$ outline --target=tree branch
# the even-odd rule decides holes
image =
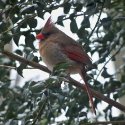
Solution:
[[[93,29],[88,37],[89,40],[90,38],[94,32],[100,20],[101,15],[104,7],[105,0],[104,0],[102,4],[102,8],[101,9],[96,23]]]
[[[51,73],[51,71],[46,67],[32,61],[30,61],[20,56],[14,54],[7,51],[4,51],[1,53],[9,57],[10,58],[18,61],[31,66],[35,68],[39,69],[48,73]]]
[[[112,124],[113,125],[113,124],[117,125],[115,124],[120,125],[124,125],[125,124],[125,120],[123,121],[104,121],[100,122],[102,121],[99,122],[87,123],[84,125],[101,125],[99,124],[104,125]]]
[[[103,70],[105,66],[109,63],[109,61],[119,53],[125,43],[125,42],[123,42],[117,51],[107,60],[99,72],[96,78],[96,81]]]
[[[31,66],[35,68],[39,69],[48,73],[51,73],[49,69],[48,71],[48,67],[47,69],[46,67],[32,61],[27,60],[24,58],[9,52],[5,51],[4,51],[1,53],[7,56],[12,59],[19,61],[23,63]],[[120,103],[117,102],[111,99],[110,99],[102,94],[92,89],[91,89],[93,96],[106,102],[110,105],[114,106],[115,107],[124,112],[125,112],[125,106],[120,104]],[[70,77],[68,77],[69,80],[71,84],[79,88],[84,90],[86,93],[86,90],[85,85],[82,84],[75,80]]]

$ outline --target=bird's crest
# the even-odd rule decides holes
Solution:
[[[54,25],[52,21],[51,16],[50,16],[44,26],[44,28],[50,28]]]
[[[41,31],[41,32],[45,34],[46,33],[50,33],[48,34],[52,33],[50,34],[57,32],[55,33],[59,32],[58,27],[57,29],[51,18],[51,15],[46,22],[44,26]]]

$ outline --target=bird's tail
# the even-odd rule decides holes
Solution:
[[[85,84],[86,89],[89,99],[92,109],[92,110],[96,115],[95,106],[94,105],[92,93],[90,88],[87,82],[86,77],[86,72],[84,68],[81,72],[81,74],[80,74]]]

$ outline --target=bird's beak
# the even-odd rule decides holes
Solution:
[[[45,36],[41,33],[40,33],[36,35],[36,39],[43,40],[45,39]]]

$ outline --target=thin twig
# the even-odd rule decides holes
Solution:
[[[5,65],[0,65],[0,67],[12,69],[16,69],[17,67]],[[23,68],[26,69],[37,69],[32,67],[26,67],[28,68]]]
[[[98,19],[93,29],[88,37],[89,40],[90,38],[94,32],[100,20],[101,15],[104,7],[105,0],[104,0],[102,6],[102,7],[99,14]]]
[[[108,59],[99,72],[96,78],[96,80],[97,80],[100,74],[104,68],[109,62],[110,60],[118,54],[125,43],[123,42],[117,51]]]
[[[16,67],[5,65],[0,65],[0,67],[4,68],[15,69],[16,69]]]
[[[70,16],[63,18],[63,19],[56,22],[55,23],[55,24],[61,21],[63,21],[69,19],[70,19],[71,16]],[[83,13],[79,13],[81,14],[77,14],[71,15],[74,17],[83,16],[85,14]],[[64,14],[64,16],[65,16],[65,15]]]
[[[27,60],[24,58],[9,52],[5,51],[2,52],[2,53],[12,59],[17,60],[21,62],[31,66],[35,68],[39,69],[48,73],[52,73],[47,69],[49,68],[46,68],[46,67],[34,62]],[[91,90],[91,91],[94,97],[98,98],[108,103],[108,104],[113,106],[124,112],[125,112],[125,106],[111,99],[110,99],[102,94],[92,89]],[[85,85],[82,84],[75,80],[70,77],[68,78],[70,83],[75,86],[79,88],[84,90],[85,93],[86,91]]]

